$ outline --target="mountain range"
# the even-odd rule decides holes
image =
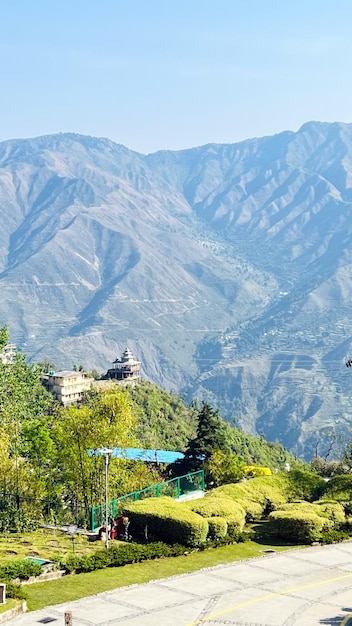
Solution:
[[[352,323],[350,313],[352,289],[352,124],[308,122],[296,132],[286,132],[270,137],[249,139],[236,144],[211,144],[191,149],[142,155],[109,140],[67,133],[0,143],[0,324],[8,324],[11,338],[33,361],[53,360],[59,368],[71,368],[74,363],[104,372],[127,345],[142,362],[144,377],[187,398],[197,397],[219,407],[223,416],[252,434],[261,434],[270,441],[279,441],[299,457],[334,454],[349,440],[352,417],[350,402],[352,372],[344,364],[352,354]]]

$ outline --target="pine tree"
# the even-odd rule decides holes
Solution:
[[[228,442],[226,423],[221,418],[218,410],[213,409],[208,403],[203,402],[198,414],[198,420],[196,437],[190,440],[185,453],[185,456],[182,462],[182,469],[186,472],[196,471],[203,468],[204,464],[212,455],[214,451],[219,450],[225,453],[230,453],[231,449]]]

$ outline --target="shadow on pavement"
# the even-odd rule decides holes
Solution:
[[[328,618],[324,618],[320,620],[319,624],[324,624],[328,626],[341,626],[342,624],[345,626],[352,626],[352,617],[348,618],[348,615],[352,613],[352,608],[350,607],[342,607],[341,610],[347,614],[347,615],[341,616],[341,615]]]

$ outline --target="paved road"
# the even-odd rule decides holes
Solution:
[[[36,626],[40,623],[63,626],[65,611],[72,610],[73,626],[112,626],[120,624],[127,626],[194,626],[202,624],[218,626],[224,624],[247,626],[313,626],[320,625],[337,626],[348,613],[352,613],[352,542],[323,547],[319,546],[277,554],[271,554],[247,561],[201,570],[192,574],[183,575],[114,590],[69,603],[58,605],[17,617],[10,621],[11,626]],[[123,575],[122,567],[118,575]]]

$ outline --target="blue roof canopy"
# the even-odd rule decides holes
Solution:
[[[126,448],[116,448],[118,447],[112,449],[111,458],[118,458],[128,460],[140,461],[154,463],[163,463],[170,464],[180,459],[184,458],[184,454],[180,452],[152,449]],[[105,448],[103,449],[89,450],[88,451],[89,456],[103,456]]]

